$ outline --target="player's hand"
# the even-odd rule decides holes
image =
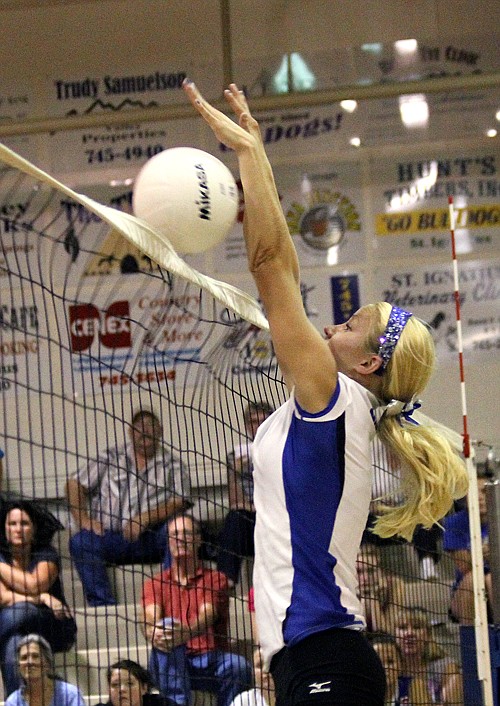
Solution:
[[[251,116],[246,99],[242,91],[238,90],[236,84],[230,84],[229,88],[224,91],[225,98],[232,109],[238,121],[238,124],[205,100],[192,81],[185,79],[183,85],[184,90],[194,107],[211,128],[220,142],[239,153],[260,143],[261,139],[260,131],[257,121]]]

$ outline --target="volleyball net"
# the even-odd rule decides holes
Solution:
[[[232,506],[228,491],[228,473],[251,440],[246,416],[252,405],[275,409],[286,397],[264,317],[257,301],[242,291],[204,275],[179,258],[167,242],[130,214],[131,193],[126,189],[107,206],[70,189],[0,145],[0,318],[2,445],[6,453],[3,491],[10,497],[37,499],[57,513],[65,528],[58,540],[66,597],[77,618],[78,634],[75,645],[58,659],[62,670],[94,701],[107,692],[106,669],[117,657],[134,659],[146,667],[149,651],[142,629],[141,591],[143,582],[162,567],[139,564],[109,569],[117,605],[94,609],[87,604],[68,549],[69,535],[78,529],[67,507],[66,482],[76,471],[94,463],[105,454],[130,444],[134,414],[140,410],[153,411],[162,426],[156,453],[180,463],[188,478],[183,499],[205,531],[204,557],[217,566],[219,532]],[[397,541],[380,546],[368,540],[359,566],[369,574],[363,598],[373,632],[388,632],[389,615],[411,606],[422,607],[439,642],[459,665],[458,634],[448,617],[452,564],[442,553],[440,541],[424,536],[427,544],[418,548]],[[250,657],[256,642],[251,626],[247,594],[251,581],[248,568],[251,550],[235,558],[244,567],[229,600],[229,647]],[[380,448],[374,446],[373,467],[387,474],[389,465]],[[441,571],[423,571],[420,558],[436,567],[441,560]],[[461,437],[447,429],[448,437],[460,448]],[[374,498],[388,490],[383,481]],[[370,588],[376,586],[385,593],[376,597]],[[116,490],[131,502],[126,488]],[[382,604],[387,615],[377,612]]]
[[[89,609],[68,552],[68,534],[79,529],[67,509],[66,482],[77,470],[130,443],[135,412],[152,410],[161,424],[156,457],[181,465],[187,483],[171,490],[185,499],[185,506],[201,522],[207,539],[203,554],[216,563],[216,537],[227,511],[227,457],[236,448],[249,441],[244,416],[249,405],[264,403],[275,409],[284,399],[284,391],[260,304],[243,292],[205,276],[191,268],[149,229],[128,214],[129,196],[117,200],[122,209],[103,205],[70,190],[5,148],[0,148],[1,238],[0,279],[1,285],[0,330],[2,409],[2,446],[5,451],[4,489],[7,497],[35,498],[56,512],[67,529],[59,538],[66,597],[76,613],[79,631],[75,649],[63,656],[66,669],[74,670],[85,694],[106,694],[105,670],[117,655],[147,664],[147,647],[143,636],[140,600],[142,583],[151,573],[151,567],[125,566],[112,575],[118,608]],[[246,594],[232,600],[230,615],[232,642],[252,644]],[[155,476],[159,487],[173,482],[159,474]],[[134,494],[123,489],[118,490],[124,499]]]

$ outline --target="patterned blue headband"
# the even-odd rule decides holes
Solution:
[[[393,354],[402,332],[412,314],[406,310],[393,306],[383,335],[379,337],[379,344],[378,355],[382,358],[382,363],[380,367],[376,372],[381,375],[385,370]]]

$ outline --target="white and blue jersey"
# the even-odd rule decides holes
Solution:
[[[364,630],[365,622],[357,594],[356,558],[369,509],[372,477],[370,442],[375,432],[371,411],[377,401],[366,389],[340,373],[336,389],[327,409],[314,415],[301,409],[293,396],[259,427],[252,449],[255,488],[254,499],[256,508],[254,586],[259,638],[265,663],[268,668],[271,659],[284,645],[291,646],[313,633],[336,627]]]

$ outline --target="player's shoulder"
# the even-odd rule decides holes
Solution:
[[[338,381],[339,397],[345,396],[348,402],[361,403],[368,408],[381,404],[376,399],[374,395],[366,388],[355,380],[340,372],[338,374]]]

